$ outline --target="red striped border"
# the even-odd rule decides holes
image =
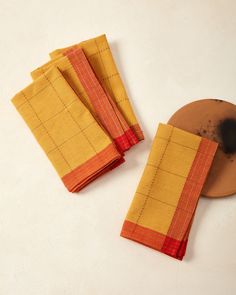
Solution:
[[[128,150],[134,145],[138,143],[139,141],[131,129],[130,129],[126,131],[125,134],[119,137],[114,139],[114,141],[118,148],[121,153]]]
[[[77,192],[79,191],[99,176],[113,169],[121,164],[125,161],[124,159],[114,146],[113,143],[106,147],[106,148],[84,163],[76,168],[71,172],[62,177],[62,180],[64,184],[70,192]]]
[[[124,129],[124,119],[121,113],[117,114],[118,110],[116,105],[112,103],[110,97],[108,97],[108,93],[104,91],[90,65],[82,49],[80,48],[74,50],[70,50],[65,53],[74,69],[76,73],[78,78],[82,84],[88,95],[93,106],[97,116],[104,127],[111,137],[115,142],[119,150],[122,153],[128,150],[133,145],[139,142],[138,138],[136,136],[133,131],[129,128],[127,122],[126,124],[127,130]]]
[[[167,237],[162,247],[162,251],[167,254],[177,258],[183,256],[186,252],[179,248],[181,247],[176,247],[176,240],[180,241],[181,243],[187,240],[190,227],[199,198],[202,188],[208,173],[214,156],[218,145],[216,143],[204,138],[202,138],[197,152],[191,168],[187,178],[182,192],[173,218],[167,234]],[[186,250],[186,244],[185,247]]]
[[[182,192],[174,215],[170,226],[167,235],[165,235],[150,229],[126,220],[123,225],[121,233],[121,236],[135,241],[162,252],[177,259],[182,260],[185,254],[189,233],[196,207],[201,191],[209,170],[217,148],[218,144],[209,140],[202,138],[197,152]]]
[[[135,134],[139,141],[144,140],[144,135],[139,125],[140,124],[135,124],[129,127],[131,128],[131,129]]]

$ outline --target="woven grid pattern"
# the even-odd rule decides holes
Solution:
[[[108,132],[117,145],[119,150],[123,152],[129,149],[132,145],[137,143],[138,139],[136,138],[135,134],[131,134],[130,138],[126,136],[125,132],[130,131],[128,132],[133,133],[123,118],[122,119],[123,125],[119,120],[122,116],[116,106],[111,104],[109,99],[98,81],[85,56],[82,49],[76,49],[66,53],[78,76],[83,86],[86,91],[95,110],[97,116],[104,127]],[[119,113],[119,117],[117,117],[117,113]]]
[[[135,134],[130,128],[120,112],[114,102],[103,89],[98,81],[83,52],[81,48],[75,50],[71,50],[67,52],[65,57],[60,57],[47,63],[33,71],[31,74],[34,79],[39,77],[54,65],[58,67],[62,74],[81,100],[90,111],[102,127],[108,132],[109,136],[113,139],[117,146],[118,150],[122,153],[129,149],[134,144],[138,143],[138,140]]]
[[[59,57],[54,59],[44,64],[33,71],[32,70],[31,75],[33,79],[34,80],[38,78],[46,72],[53,66],[58,68],[68,83],[75,92],[79,98],[83,103],[95,117],[96,117],[94,109],[91,103],[87,93],[84,88],[82,84],[78,78],[76,73],[72,65],[69,60],[67,56],[61,57],[62,56]]]
[[[89,182],[89,177],[94,178],[97,173],[105,167],[117,165],[116,161],[120,161],[121,157],[120,153],[116,150],[110,138],[106,134],[74,92],[63,77],[59,70],[55,67],[51,67],[50,69],[14,97],[12,101],[17,109],[24,119],[57,171],[61,178],[70,175],[70,183],[67,184],[63,179],[65,184],[70,191],[79,190],[84,181],[83,177],[86,177],[86,182]],[[86,167],[86,176],[81,175],[79,167]],[[72,177],[73,181],[73,187],[70,185]]]
[[[216,143],[173,127],[169,125],[163,125],[161,124],[158,129],[146,167],[122,229],[121,235],[139,242],[163,252],[178,259],[182,259],[185,252],[189,232],[200,193],[213,159],[217,147]]]
[[[74,49],[79,47],[83,49],[87,58],[95,73],[97,77],[118,107],[129,125],[135,133],[139,140],[143,140],[144,137],[134,113],[122,81],[115,63],[107,40],[105,35],[100,36],[66,48],[56,50],[49,55],[53,58],[55,58],[66,52],[70,49]]]

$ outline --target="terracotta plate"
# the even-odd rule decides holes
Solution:
[[[236,193],[236,153],[232,147],[236,142],[236,127],[231,125],[232,122],[236,124],[236,105],[228,102],[216,99],[202,99],[204,100],[199,100],[186,105],[177,111],[170,119],[168,123],[182,129],[218,142],[219,146],[208,177],[206,182],[203,188],[202,195],[213,198],[229,196]],[[228,125],[230,125],[230,130],[228,134],[228,130]],[[229,137],[226,136],[230,136],[230,142],[228,143]],[[232,144],[229,149],[228,144]]]

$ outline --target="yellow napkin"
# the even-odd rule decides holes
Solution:
[[[127,122],[129,126],[135,133],[139,140],[143,140],[144,138],[143,134],[134,113],[127,94],[119,73],[112,55],[107,39],[105,35],[101,35],[101,36],[81,42],[81,43],[66,48],[54,50],[50,55],[52,59],[56,58],[65,54],[69,50],[77,48],[82,48],[85,54],[97,77],[102,84],[104,88],[109,94],[113,99],[122,113]]]
[[[48,71],[44,72],[30,85],[15,95],[12,101],[16,108],[23,118],[29,127],[46,154],[69,191],[78,191],[95,178],[101,174],[120,164],[124,160],[115,147],[110,138],[103,130],[89,111],[79,99],[76,94],[66,81],[57,67],[51,67]]]
[[[169,125],[160,124],[156,135],[154,139],[150,154],[147,163],[130,208],[127,215],[121,232],[121,236],[138,242],[167,254],[175,258],[182,260],[187,246],[188,236],[199,197],[217,148],[217,143],[208,140]]]
[[[64,77],[76,93],[78,97],[90,111],[99,123],[108,133],[115,143],[120,152],[123,153],[133,145],[137,144],[139,141],[135,134],[129,127],[126,121],[111,97],[106,93],[97,79],[82,49],[78,48],[69,52],[64,56],[56,58],[38,68],[31,73],[33,79],[37,78],[54,65],[58,67]]]

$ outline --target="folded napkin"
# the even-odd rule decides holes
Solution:
[[[119,73],[114,60],[107,40],[105,35],[100,36],[66,48],[54,50],[50,55],[52,59],[56,58],[60,56],[66,55],[68,51],[78,48],[82,48],[86,56],[98,79],[101,83],[104,89],[111,97],[123,115],[127,122],[129,127],[133,130],[139,140],[143,140],[144,138],[142,131],[139,125],[131,105]]]
[[[169,125],[160,124],[143,174],[132,203],[127,215],[121,232],[121,236],[133,240],[162,252],[180,260],[182,259],[185,253],[188,237],[197,203],[202,189],[217,148],[217,143],[211,141],[184,131]]]
[[[33,79],[37,78],[53,66],[57,66],[62,74],[81,100],[94,116],[98,122],[102,125],[114,141],[118,149],[122,153],[129,149],[133,145],[139,142],[137,137],[129,126],[114,102],[109,95],[104,90],[97,79],[84,54],[82,48],[67,51],[66,56],[57,58],[49,62],[38,68],[31,73]]]
[[[78,191],[98,176],[115,167],[124,161],[122,157],[105,131],[101,127],[90,112],[80,100],[74,91],[69,85],[62,75],[58,68],[51,66],[49,70],[43,73],[30,85],[15,95],[12,101],[18,111],[22,116],[58,173],[68,190],[73,192]]]

